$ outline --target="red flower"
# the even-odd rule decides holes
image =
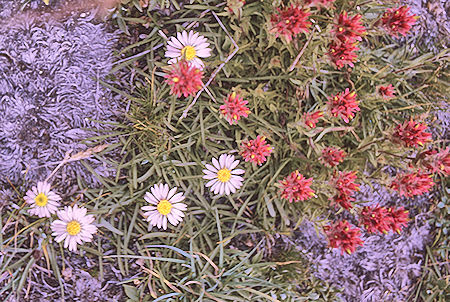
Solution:
[[[323,112],[321,111],[317,111],[312,113],[308,112],[304,113],[303,116],[304,123],[311,129],[316,127],[316,123],[318,123],[319,118],[323,116]]]
[[[363,207],[360,214],[360,224],[364,226],[369,233],[375,233],[377,232],[386,234],[391,227],[392,222],[390,218],[390,213],[385,207],[381,207],[377,204],[376,206],[368,207]]]
[[[284,9],[277,8],[277,12],[273,13],[271,16],[271,28],[270,32],[275,34],[277,38],[279,35],[283,36],[288,43],[292,40],[293,36],[294,36],[302,32],[308,32],[309,27],[311,26],[311,22],[307,20],[310,14],[309,12],[293,5]]]
[[[352,43],[356,41],[362,41],[361,35],[362,36],[366,34],[365,28],[362,24],[361,19],[362,16],[358,14],[354,16],[349,18],[347,12],[344,12],[337,16],[335,21],[335,25],[332,31],[336,38],[345,43]]]
[[[441,174],[446,177],[450,174],[450,150],[448,146],[445,150],[443,149],[438,152],[437,150],[430,150],[422,153],[421,157],[425,157],[419,161],[424,168],[428,170],[428,173],[433,174]]]
[[[387,217],[390,223],[390,229],[400,234],[400,230],[401,231],[404,226],[405,228],[409,220],[408,216],[409,212],[410,211],[404,211],[406,210],[402,207],[396,209],[392,208],[388,208],[387,211],[388,214]]]
[[[342,255],[344,251],[350,254],[355,251],[358,245],[362,246],[363,242],[360,238],[361,233],[359,227],[351,228],[351,225],[345,220],[339,221],[331,225],[324,226],[324,230],[327,237],[329,241],[330,247],[335,248],[340,248]]]
[[[355,191],[359,191],[359,187],[360,185],[354,182],[357,178],[356,173],[358,172],[352,171],[338,171],[338,174],[333,177],[332,182],[333,186],[339,191],[339,193],[351,196]]]
[[[192,66],[185,61],[181,61],[176,64],[171,66],[170,73],[163,76],[167,79],[164,81],[171,86],[170,94],[172,95],[175,94],[178,98],[183,94],[185,98],[190,95],[194,95],[197,91],[201,89],[202,83],[203,72],[197,68]]]
[[[238,122],[241,117],[242,116],[247,118],[250,111],[245,105],[249,103],[238,96],[234,91],[232,94],[228,95],[228,97],[224,100],[225,104],[220,106],[220,110],[221,112],[229,123],[231,125]]]
[[[395,90],[391,83],[387,86],[379,86],[378,88],[378,92],[382,97],[383,99],[387,100],[392,98],[395,97]]]
[[[339,163],[343,161],[346,155],[344,151],[334,147],[327,147],[322,150],[322,155],[320,159],[325,166],[333,167],[338,165]]]
[[[416,15],[408,15],[409,7],[405,6],[401,7],[389,9],[383,14],[381,20],[382,24],[389,34],[395,37],[398,37],[398,34],[405,36],[410,29],[415,23],[417,18]]]
[[[353,208],[352,202],[355,201],[355,198],[354,198],[349,195],[339,193],[332,198],[333,202],[339,205],[343,208],[347,210]]]
[[[356,62],[357,56],[355,52],[360,49],[357,46],[357,42],[353,43],[354,42],[345,42],[333,41],[329,46],[329,50],[328,54],[331,58],[332,62],[337,66],[338,70],[347,65],[354,68],[354,62]]]
[[[423,144],[429,142],[432,134],[424,131],[427,129],[427,125],[425,124],[418,123],[412,120],[406,121],[402,124],[397,125],[397,126],[394,130],[393,137],[393,141],[397,143],[401,144],[407,147],[415,147],[418,145],[423,146]]]
[[[349,120],[353,118],[356,111],[361,111],[358,105],[358,101],[356,99],[356,93],[353,91],[352,93],[347,87],[346,90],[334,96],[333,95],[328,98],[329,101],[327,102],[328,108],[331,112],[331,115],[335,117],[341,116],[346,123],[349,123]]]
[[[337,190],[337,194],[335,195],[333,199],[336,203],[340,204],[343,208],[348,209],[352,208],[351,201],[354,201],[354,198],[351,197],[355,191],[359,191],[359,187],[360,185],[354,182],[357,179],[356,172],[352,171],[345,172],[339,171],[334,175],[330,183]]]
[[[246,162],[250,161],[256,164],[260,165],[265,162],[267,157],[273,152],[273,148],[265,142],[265,137],[261,136],[257,136],[256,140],[243,141],[241,145],[241,150],[240,154],[242,155]]]
[[[411,197],[418,195],[421,195],[429,191],[434,185],[433,178],[432,180],[432,175],[419,171],[416,172],[403,174],[398,174],[391,184],[391,188],[396,191],[398,191],[400,196]]]
[[[288,176],[281,181],[279,183],[281,187],[281,194],[282,198],[286,199],[290,202],[294,201],[295,202],[302,201],[310,198],[315,195],[313,190],[309,187],[312,183],[312,178],[307,179],[297,170],[293,172]]]

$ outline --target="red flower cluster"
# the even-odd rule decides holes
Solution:
[[[281,194],[282,198],[286,199],[290,202],[294,201],[295,202],[302,201],[310,198],[315,195],[313,190],[310,187],[312,183],[312,178],[307,179],[297,170],[290,174],[290,175],[279,182],[281,189]]]
[[[405,6],[389,9],[382,15],[381,21],[383,26],[389,34],[395,37],[398,37],[398,34],[405,36],[410,29],[415,23],[417,18],[416,15],[409,15],[409,7]]]
[[[388,214],[387,218],[389,222],[390,229],[400,234],[401,231],[404,226],[405,228],[409,220],[408,216],[409,212],[410,211],[407,211],[402,207],[396,209],[392,208],[388,208],[387,210]]]
[[[353,253],[356,249],[358,245],[362,246],[363,242],[360,238],[361,232],[359,228],[351,228],[351,225],[345,220],[339,221],[331,225],[324,226],[324,230],[327,237],[332,248],[340,248],[343,255],[344,251],[349,254]]]
[[[365,28],[362,24],[361,19],[362,16],[358,14],[352,17],[348,17],[348,12],[344,12],[337,16],[336,18],[334,27],[332,31],[336,39],[337,39],[343,43],[353,43],[357,41],[362,41],[361,35],[362,36],[366,34]]]
[[[423,153],[419,156],[424,158],[420,160],[421,165],[431,174],[441,174],[446,177],[450,174],[450,150],[448,146],[446,149],[443,149],[438,152],[437,150],[429,150]]]
[[[176,64],[171,66],[170,73],[163,76],[167,79],[164,81],[171,86],[170,94],[173,95],[174,94],[178,97],[182,96],[187,97],[190,95],[194,95],[197,91],[201,89],[202,83],[203,72],[197,68],[192,66],[186,61],[181,61]]]
[[[272,27],[270,32],[275,34],[277,38],[279,35],[283,36],[288,43],[292,41],[292,37],[302,32],[307,32],[311,25],[311,22],[307,21],[310,14],[309,12],[298,7],[293,5],[284,9],[277,8],[277,12],[273,13],[271,16],[271,25]]]
[[[424,131],[427,129],[427,125],[425,124],[418,123],[412,120],[409,121],[406,121],[402,124],[396,125],[398,126],[394,129],[393,138],[394,142],[401,144],[407,147],[415,147],[419,145],[423,146],[423,144],[429,142],[432,134]]]
[[[361,21],[361,15],[356,15],[352,17],[349,17],[347,12],[344,12],[336,17],[335,25],[331,33],[334,35],[334,39],[329,46],[329,52],[328,54],[335,65],[340,69],[346,65],[353,67],[357,58],[356,51],[360,49],[357,46],[357,42],[362,40],[361,36],[366,35],[366,31]]]
[[[321,111],[317,111],[312,113],[308,112],[307,112],[303,114],[303,120],[306,125],[310,128],[315,128],[317,123],[318,123],[319,118],[323,116],[323,112]]]
[[[356,99],[356,93],[353,91],[352,93],[347,87],[346,90],[334,96],[333,95],[328,98],[329,101],[327,103],[328,107],[333,117],[341,116],[346,123],[350,123],[348,121],[354,117],[356,111],[361,111],[358,105],[358,101]]]
[[[389,86],[379,86],[378,88],[378,92],[382,97],[383,99],[388,100],[394,97],[395,97],[395,91],[393,86],[392,85],[392,84],[387,85]]]
[[[249,103],[238,96],[234,91],[232,94],[228,95],[228,97],[224,100],[225,104],[220,106],[220,110],[221,112],[229,123],[231,125],[238,122],[242,116],[247,118],[250,111],[245,105]]]
[[[345,209],[353,208],[351,202],[355,200],[352,196],[355,191],[359,191],[359,187],[360,185],[354,182],[356,179],[356,172],[352,171],[345,172],[339,171],[334,176],[331,181],[331,185],[337,190],[337,194],[334,196],[333,200],[340,205]]]
[[[389,213],[387,209],[378,205],[370,207],[364,207],[361,211],[359,220],[360,224],[364,226],[369,233],[375,233],[377,232],[386,234],[390,227],[390,222],[388,218]]]
[[[273,148],[265,142],[265,137],[261,136],[257,136],[256,140],[243,141],[241,145],[241,151],[240,153],[246,162],[250,161],[258,165],[260,165],[265,162],[267,157],[273,152]]]
[[[338,70],[347,65],[354,68],[354,62],[356,61],[357,57],[356,51],[359,50],[356,43],[343,43],[334,41],[330,44],[328,53],[333,63],[337,66]]]
[[[421,195],[429,191],[434,185],[433,178],[432,180],[432,175],[419,171],[415,172],[397,175],[395,179],[391,182],[391,188],[396,191],[398,191],[400,196],[411,197],[418,195]]]
[[[325,166],[333,167],[338,165],[339,163],[343,161],[346,155],[344,151],[338,148],[332,147],[327,147],[322,150],[322,155],[320,159]]]
[[[369,233],[375,233],[377,232],[386,234],[389,230],[399,233],[403,227],[407,225],[408,219],[408,213],[403,207],[395,209],[393,208],[384,208],[377,205],[370,207],[364,207],[360,214],[360,224],[364,226]]]

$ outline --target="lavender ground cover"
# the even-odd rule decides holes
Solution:
[[[88,148],[82,141],[96,133],[86,129],[111,130],[105,125],[94,120],[113,122],[119,120],[124,108],[119,97],[101,86],[97,79],[103,79],[108,73],[114,60],[113,52],[119,35],[110,30],[107,25],[97,22],[89,13],[86,17],[74,16],[61,22],[51,22],[43,24],[33,19],[16,26],[4,26],[0,29],[0,57],[0,181],[0,188],[8,188],[7,178],[14,184],[20,184],[22,180],[35,181],[42,175],[48,175],[69,150],[76,152]],[[418,214],[429,208],[430,195],[410,201],[400,199],[383,188],[365,186],[357,201],[367,201],[367,205],[375,204],[404,206],[411,209],[413,219],[408,228],[400,235],[379,236],[375,235],[364,237],[365,245],[354,254],[343,256],[336,250],[327,249],[325,238],[319,238],[311,224],[305,222],[296,232],[296,237],[287,240],[316,265],[315,275],[344,290],[341,295],[342,301],[405,301],[409,296],[416,277],[420,275],[424,247],[429,242],[431,229],[427,222],[428,213]],[[107,285],[116,280],[97,280],[85,275],[67,289],[68,293],[79,297],[84,291],[92,291],[94,295],[81,297],[78,301],[122,301],[119,293],[102,300],[102,288],[108,291]],[[72,163],[65,166],[57,178],[59,183],[70,183],[72,187],[67,194],[76,192],[76,178],[80,177],[92,185],[99,185],[94,176],[79,163]],[[438,114],[441,128],[434,135],[448,138],[449,110]],[[103,163],[91,158],[89,163],[95,168],[95,172],[103,176],[112,176],[114,171]],[[9,18],[18,12],[11,8],[9,1],[0,1],[1,7],[5,8],[0,18]],[[33,293],[34,301],[53,301],[52,298],[38,298],[39,294],[52,290],[41,286]],[[83,261],[75,261],[73,270],[83,276]],[[119,278],[119,274],[111,274],[109,278]]]
[[[64,157],[70,149],[74,153],[87,149],[82,140],[94,135],[94,131],[111,127],[96,121],[115,122],[123,110],[117,97],[103,87],[97,79],[104,79],[111,67],[113,60],[112,55],[117,38],[117,34],[108,29],[107,25],[93,21],[93,16],[85,14],[84,18],[77,14],[62,22],[50,20],[43,24],[34,15],[24,16],[19,23],[6,22],[0,29],[0,93],[1,97],[0,136],[2,147],[0,151],[0,183],[5,186],[7,176],[15,185],[23,180],[29,181],[38,179],[43,175],[48,175]],[[74,183],[75,178],[80,177],[93,184],[96,180],[78,162],[64,167],[59,177],[62,182]],[[110,171],[100,162],[90,159],[95,171],[101,175],[110,175]],[[3,1],[3,6],[8,7],[8,1]],[[8,20],[6,15],[1,21]]]

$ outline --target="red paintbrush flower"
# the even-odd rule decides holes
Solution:
[[[326,166],[332,167],[336,166],[341,162],[343,161],[346,155],[344,151],[338,148],[332,147],[327,147],[322,150],[322,155],[320,159],[322,163]]]
[[[279,182],[281,190],[281,194],[282,198],[286,199],[290,202],[294,201],[295,202],[302,201],[310,198],[315,195],[313,190],[310,187],[312,183],[312,178],[307,179],[297,170],[290,174],[290,175]]]
[[[308,112],[307,112],[303,114],[303,120],[306,125],[310,128],[315,128],[317,123],[318,123],[319,118],[323,116],[323,112],[321,111],[317,111],[312,113]]]
[[[404,145],[406,147],[415,147],[418,145],[423,146],[423,144],[431,141],[431,133],[425,132],[427,125],[425,124],[418,123],[412,120],[406,121],[402,124],[397,125],[397,126],[394,130],[392,137],[394,142],[400,144]]]
[[[360,215],[359,223],[364,226],[369,233],[375,233],[377,232],[386,234],[391,228],[392,220],[391,222],[390,213],[385,207],[381,207],[377,204],[376,206],[368,207],[367,206],[362,208]]]
[[[433,178],[432,180],[432,175],[423,172],[419,171],[410,173],[402,174],[398,174],[395,178],[391,183],[391,188],[396,191],[398,191],[400,196],[411,197],[418,195],[421,195],[429,191],[434,185]]]
[[[354,182],[357,178],[356,173],[358,172],[352,171],[338,171],[338,173],[334,175],[331,182],[333,186],[339,193],[344,194],[350,196],[356,191],[359,191],[359,187],[360,185]]]
[[[388,208],[387,211],[387,217],[389,221],[389,226],[391,230],[396,232],[400,234],[400,230],[401,231],[403,227],[406,227],[409,220],[408,216],[409,212],[410,211],[407,211],[402,207],[396,209],[392,208]]]
[[[339,205],[343,208],[347,210],[353,208],[352,202],[355,201],[355,198],[354,198],[349,195],[339,193],[333,197],[332,200],[332,204],[335,203]]]
[[[338,173],[334,175],[330,182],[331,186],[336,189],[337,193],[333,198],[334,202],[335,202],[342,206],[343,208],[348,209],[352,208],[351,201],[354,201],[354,198],[350,197],[357,191],[359,191],[359,187],[360,185],[354,182],[357,177],[355,171],[348,171],[346,172],[338,171]]]
[[[421,154],[419,163],[426,169],[428,173],[433,174],[441,174],[446,178],[450,173],[450,149],[448,146],[446,149],[442,149],[438,152],[437,150],[429,150]]]
[[[328,54],[335,65],[339,69],[347,65],[354,68],[354,62],[356,62],[357,56],[356,51],[360,49],[357,46],[357,42],[352,43],[350,42],[345,42],[333,41],[329,46],[329,50]]]
[[[353,253],[356,249],[358,245],[362,247],[363,242],[360,238],[361,233],[359,227],[351,228],[351,225],[346,220],[338,221],[331,225],[324,226],[324,230],[329,242],[330,247],[335,248],[341,248],[341,255],[344,251],[349,254]]]
[[[265,137],[261,136],[257,136],[256,140],[243,141],[241,145],[241,151],[240,153],[246,162],[250,161],[258,165],[260,165],[265,162],[267,157],[273,152],[273,148],[265,142]]]
[[[382,15],[381,22],[383,26],[389,34],[395,37],[398,37],[398,34],[405,36],[410,29],[415,23],[417,18],[415,14],[409,15],[409,10],[410,8],[406,6],[395,8],[389,9]]]
[[[349,120],[353,118],[355,114],[355,112],[360,111],[356,97],[357,96],[355,92],[351,92],[347,87],[345,91],[338,94],[334,96],[333,95],[328,98],[329,101],[327,102],[328,108],[331,113],[331,115],[335,117],[340,116],[347,123],[349,123]]]
[[[298,7],[293,5],[290,6],[284,9],[277,8],[277,12],[273,13],[271,16],[271,27],[270,32],[275,34],[277,38],[280,35],[289,43],[294,36],[302,32],[307,32],[311,25],[311,22],[307,21],[310,14],[309,12]]]
[[[225,104],[220,106],[220,110],[222,114],[226,119],[229,123],[231,125],[238,122],[242,116],[247,118],[250,111],[245,105],[249,103],[238,96],[234,91],[232,94],[228,95],[228,97],[224,100]]]
[[[197,91],[201,89],[202,83],[203,72],[197,68],[191,65],[185,61],[181,61],[176,64],[172,65],[169,70],[169,73],[164,76],[166,78],[165,82],[171,86],[170,94],[173,95],[174,94],[179,98],[182,94],[185,98],[190,95],[194,95]]]
[[[391,83],[387,86],[379,86],[377,90],[378,90],[379,95],[381,95],[383,99],[388,100],[395,97],[395,90]]]
[[[335,24],[332,30],[332,34],[338,39],[342,42],[347,43],[353,43],[356,41],[362,41],[361,35],[362,36],[366,34],[365,28],[362,24],[361,19],[362,16],[358,14],[352,17],[348,17],[348,12],[344,12],[340,14],[335,18]]]

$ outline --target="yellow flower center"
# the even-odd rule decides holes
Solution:
[[[182,56],[186,58],[185,59],[189,61],[193,59],[196,55],[196,51],[194,47],[192,46],[185,46],[181,51]]]
[[[48,197],[43,193],[39,193],[34,199],[37,206],[42,207],[46,206],[48,202]]]
[[[217,172],[217,178],[220,182],[224,183],[229,181],[231,177],[231,171],[229,169],[223,168]]]
[[[72,220],[67,224],[66,229],[68,234],[73,236],[79,234],[81,230],[81,226],[79,222],[74,220]]]
[[[175,77],[171,80],[175,83],[179,82],[179,78],[177,77]]]
[[[163,215],[168,215],[170,213],[173,206],[172,205],[168,200],[163,199],[158,203],[157,208],[158,212]]]

